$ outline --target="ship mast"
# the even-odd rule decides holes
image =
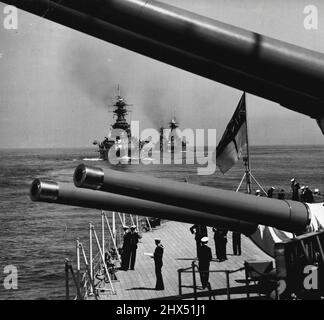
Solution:
[[[120,92],[120,88],[119,83],[117,89],[118,93],[118,97],[122,96],[121,95]]]
[[[112,111],[116,117],[116,121],[115,122],[112,126],[113,129],[117,129],[124,130],[127,134],[128,138],[132,137],[131,136],[130,124],[127,122],[126,117],[129,111],[126,107],[131,106],[125,102],[123,97],[121,96],[120,87],[118,84],[117,91],[117,98],[115,104],[111,106],[114,107],[113,111]]]

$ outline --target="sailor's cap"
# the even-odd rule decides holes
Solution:
[[[129,227],[132,229],[136,229],[136,225],[133,225]]]
[[[305,189],[305,186],[302,186],[301,188],[302,190]]]
[[[292,177],[291,182],[295,181],[295,178],[293,178]]]
[[[157,242],[161,242],[161,239],[159,238],[155,238],[153,239]]]
[[[316,187],[314,190],[315,193],[318,193],[319,191],[318,187],[317,189]]]
[[[126,224],[125,226],[124,224],[123,229],[128,229],[129,228]]]
[[[201,242],[205,243],[208,242],[208,237],[203,237],[201,240]]]
[[[258,189],[257,191],[256,189],[256,193],[260,193],[262,191]]]
[[[275,187],[271,186],[271,189],[274,190],[275,190]]]
[[[309,186],[304,187],[307,189],[309,189]]]

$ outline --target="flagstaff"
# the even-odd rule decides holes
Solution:
[[[246,99],[246,94],[244,91],[243,96],[245,108],[246,129],[246,146],[247,158],[245,162],[245,157],[243,157],[243,160],[245,164],[246,168],[246,183],[247,193],[250,194],[251,194],[251,179],[250,174],[251,174],[250,158],[249,145],[248,122],[247,110]]]

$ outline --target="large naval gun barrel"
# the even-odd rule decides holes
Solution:
[[[31,185],[30,194],[32,200],[34,201],[54,203],[102,210],[106,210],[154,217],[191,223],[204,224],[208,226],[217,226],[234,231],[241,232],[248,236],[252,234],[256,231],[257,225],[252,223],[235,219],[219,216],[205,212],[181,208],[154,202],[126,196],[85,189],[77,188],[70,184],[66,183],[60,183],[53,181],[35,179]]]
[[[273,199],[261,197],[203,186],[184,183],[137,174],[126,172],[128,173],[113,170],[90,167],[81,164],[75,169],[74,176],[74,182],[77,187],[89,188],[102,191],[144,199],[177,207],[200,211],[228,218],[237,219],[252,223],[260,224],[276,228],[281,230],[299,234],[305,231],[310,222],[310,215],[309,210],[306,204],[294,201]]]
[[[20,8],[126,48],[239,89],[279,103],[286,107],[317,119],[324,119],[324,93],[322,89],[324,82],[324,55],[319,53],[220,22],[200,15],[153,0],[26,0],[22,1],[12,0],[5,0],[6,3],[13,4]]]

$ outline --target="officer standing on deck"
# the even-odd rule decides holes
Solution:
[[[291,181],[292,196],[292,200],[297,201],[299,201],[299,191],[300,187],[299,183],[296,182],[295,178],[292,178]]]
[[[128,270],[130,255],[130,234],[128,226],[123,226],[124,233],[123,238],[123,243],[121,255],[121,269],[126,271]]]
[[[301,202],[305,202],[305,186],[302,186],[300,190],[301,190],[300,199]]]
[[[269,198],[273,198],[273,191],[276,189],[272,186],[267,192],[268,199]]]
[[[156,248],[154,252],[153,257],[155,264],[156,283],[155,290],[164,290],[164,286],[161,269],[162,269],[163,263],[163,257],[164,247],[161,243],[161,241],[159,238],[155,238],[155,240]]]
[[[233,253],[235,255],[241,255],[241,233],[233,231],[232,233],[232,237]]]
[[[313,203],[314,201],[313,193],[308,186],[305,187],[304,198],[305,202],[309,203]]]
[[[221,246],[220,244],[219,233],[217,228],[213,227],[212,230],[214,233],[214,240],[215,246],[216,258],[219,260],[221,260],[221,253],[220,253],[221,251],[220,246]]]
[[[209,272],[210,262],[212,259],[212,253],[210,247],[207,246],[208,241],[208,237],[203,237],[201,240],[201,245],[198,256],[199,263],[198,268],[199,269],[200,277],[203,289],[207,287],[209,287],[210,289],[209,278]]]
[[[198,253],[201,246],[201,240],[202,238],[207,236],[207,227],[203,225],[195,224],[190,229],[191,233],[196,235],[195,236],[196,244],[197,256],[198,258]]]
[[[221,246],[221,262],[227,260],[226,248],[227,244],[227,236],[228,230],[224,229],[220,229]]]
[[[226,250],[227,240],[227,233],[228,231],[224,229],[218,228],[213,227],[214,235],[215,246],[216,256],[220,263],[221,262],[227,260]]]
[[[129,234],[130,240],[129,238],[130,256],[130,270],[134,270],[135,263],[136,259],[136,253],[138,241],[140,237],[138,233],[138,232],[135,231],[136,227],[137,226],[133,225],[130,228],[131,230]]]

